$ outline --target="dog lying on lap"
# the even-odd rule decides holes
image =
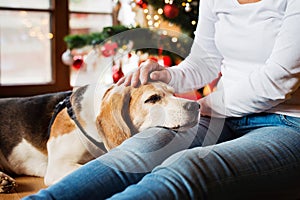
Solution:
[[[46,185],[53,184],[85,163],[119,145],[125,140],[138,132],[150,127],[165,127],[170,129],[183,131],[197,124],[199,104],[193,101],[175,97],[173,89],[161,82],[152,82],[137,88],[112,85],[108,87],[93,85],[81,87],[73,92],[62,92],[23,98],[14,98],[0,99],[0,192],[8,192],[17,185],[9,175],[19,174],[43,177]],[[62,107],[57,113],[53,113],[58,104],[67,100],[70,107]],[[103,144],[103,149],[98,145]],[[51,126],[48,131],[49,123]]]

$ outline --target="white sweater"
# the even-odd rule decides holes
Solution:
[[[180,64],[169,69],[172,78],[169,84],[174,87],[177,92],[200,88],[214,79],[221,70],[222,77],[215,92],[200,100],[202,114],[219,117],[242,116],[253,113],[265,112],[278,113],[300,117],[300,0],[262,0],[256,3],[240,5],[237,0],[200,0],[200,15],[193,45],[189,56]]]

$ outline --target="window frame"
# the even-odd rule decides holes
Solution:
[[[0,12],[1,10],[22,11],[28,11],[32,12],[36,11],[43,12],[49,12],[50,16],[50,29],[54,36],[51,42],[51,56],[52,78],[52,82],[48,83],[32,85],[0,85],[0,97],[30,96],[45,93],[49,93],[53,92],[69,90],[71,89],[70,82],[70,71],[69,67],[63,64],[61,60],[61,56],[67,47],[64,41],[64,37],[69,34],[69,17],[68,0],[51,0],[51,8],[49,9],[18,8],[0,7]]]

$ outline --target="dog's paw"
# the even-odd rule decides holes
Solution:
[[[12,191],[17,185],[15,179],[12,178],[6,174],[2,172],[0,172],[0,193],[8,193]]]

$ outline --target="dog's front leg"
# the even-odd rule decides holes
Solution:
[[[86,150],[75,131],[74,132],[58,136],[50,139],[47,144],[48,154],[48,164],[46,173],[44,181],[46,185],[51,185],[58,181],[65,176],[79,168],[81,166],[81,162],[87,154],[86,155]]]

